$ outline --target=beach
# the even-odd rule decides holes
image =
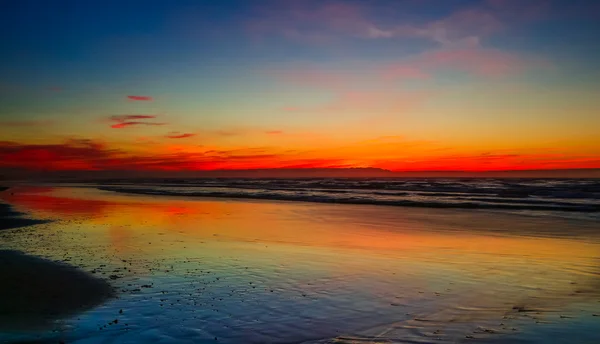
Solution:
[[[36,268],[43,272],[59,263],[85,273],[85,280],[106,282],[115,292],[106,294],[105,289],[85,286],[93,301],[82,300],[43,326],[28,326],[26,318],[10,328],[0,328],[0,342],[135,343],[139,342],[184,343],[445,343],[466,342],[507,343],[595,343],[600,341],[600,231],[595,219],[536,216],[475,209],[449,209],[358,204],[330,204],[261,199],[194,197],[119,193],[86,185],[17,186],[0,194],[8,212],[20,212],[29,225],[0,230],[1,249],[47,262]]]

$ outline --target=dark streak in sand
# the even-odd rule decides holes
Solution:
[[[4,230],[16,228],[25,227],[33,225],[46,223],[50,221],[47,220],[32,219],[20,217],[24,214],[14,211],[9,205],[0,202],[0,230]]]
[[[0,230],[3,230],[15,228],[26,227],[32,225],[40,224],[48,222],[47,220],[43,220],[24,218],[22,216],[23,214],[19,212],[13,210],[8,204],[0,203]],[[10,188],[1,186],[0,187],[0,192],[4,192]]]
[[[98,305],[115,294],[113,287],[106,281],[95,277],[70,265],[59,263],[36,257],[30,256],[18,251],[4,250],[0,248],[0,274],[1,278],[0,287],[0,330],[26,330],[50,326],[54,320],[66,317]],[[0,203],[0,229],[5,230],[43,223],[48,221],[22,218],[21,213],[14,211],[10,206]],[[0,193],[8,188],[0,187]]]

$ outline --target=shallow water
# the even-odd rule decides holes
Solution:
[[[396,342],[403,343],[455,342],[600,343],[600,274],[600,234],[598,222],[503,214],[483,211],[301,203],[254,200],[235,200],[118,194],[89,188],[57,187],[21,187],[2,194],[1,199],[33,217],[54,222],[0,232],[2,247],[72,264],[112,282],[120,292],[118,297],[91,311],[55,322],[49,329],[0,334],[0,341],[43,340],[88,343],[180,342],[265,343],[337,342],[362,343]]]

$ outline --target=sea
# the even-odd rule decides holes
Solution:
[[[255,199],[328,203],[435,208],[477,209],[515,213],[534,216],[556,216],[561,217],[600,220],[600,179],[492,179],[488,178],[438,179],[429,178],[409,179],[385,178],[371,179],[343,178],[327,179],[157,179],[111,180],[93,183],[103,190],[117,192],[153,195]]]

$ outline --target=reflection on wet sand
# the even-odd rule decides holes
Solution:
[[[111,281],[123,295],[72,323],[67,335],[78,338],[99,336],[120,342],[133,342],[136,335],[149,340],[163,335],[179,340],[218,339],[236,343],[241,337],[255,342],[327,340],[334,338],[351,340],[448,340],[479,338],[513,338],[533,326],[555,326],[581,319],[597,320],[598,301],[600,243],[591,223],[470,211],[435,210],[259,201],[195,199],[123,195],[87,188],[43,188],[17,188],[13,195],[2,195],[2,199],[20,210],[57,221],[2,234],[9,247],[55,259],[65,259]],[[126,311],[127,327],[109,326],[111,333],[99,333],[121,308]],[[166,328],[168,324],[180,324],[180,332]],[[577,326],[593,326],[585,320]]]

